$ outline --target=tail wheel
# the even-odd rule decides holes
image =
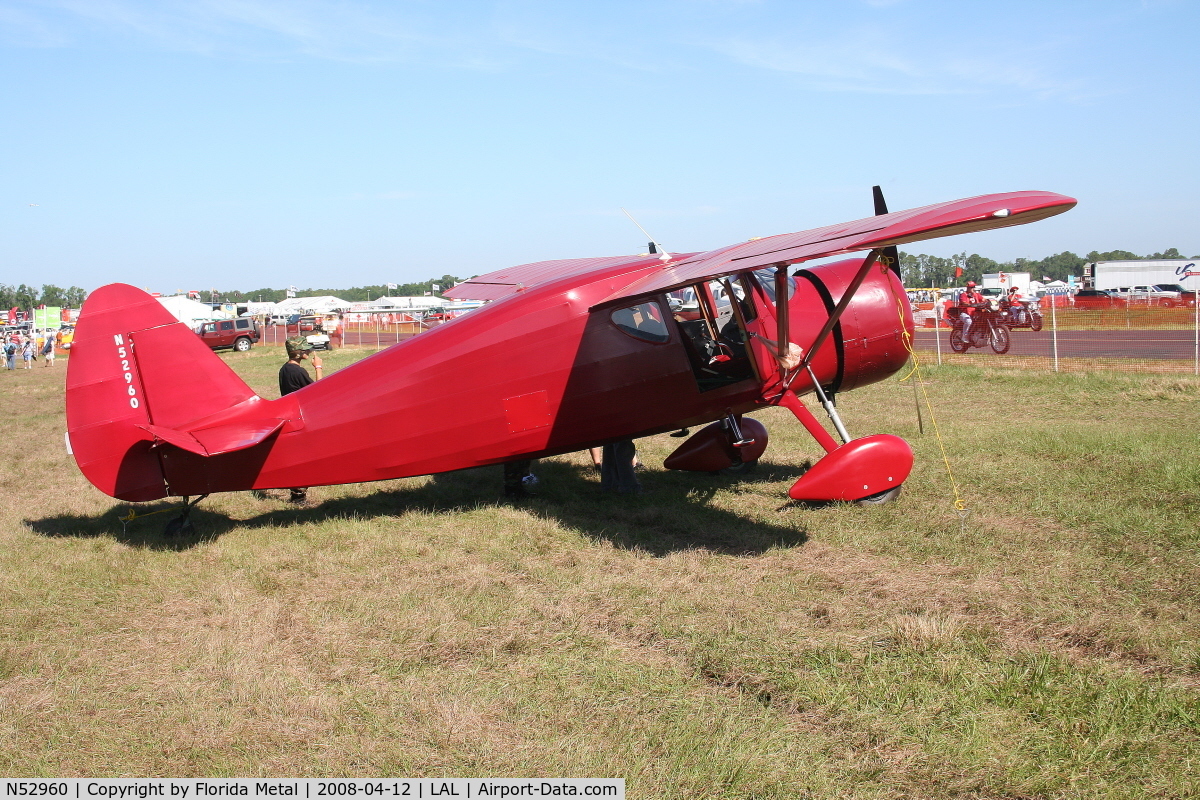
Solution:
[[[955,327],[950,334],[949,341],[952,351],[959,353],[965,352],[968,346],[963,337],[961,327]]]
[[[1030,327],[1032,331],[1036,332],[1041,330],[1043,326],[1042,316],[1039,314],[1032,314],[1030,321]]]
[[[990,345],[992,350],[997,354],[1005,354],[1009,349],[1011,341],[1011,335],[1007,326],[1003,324],[996,324],[992,331]]]

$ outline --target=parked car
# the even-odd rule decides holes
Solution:
[[[1080,289],[1074,296],[1074,307],[1083,309],[1123,308],[1127,306],[1127,301],[1111,291],[1090,289]]]
[[[221,320],[213,322],[203,323],[198,333],[202,340],[213,350],[228,347],[240,352],[249,351],[261,338],[261,332],[256,321],[248,318],[239,318],[230,320]]]
[[[1117,288],[1116,292],[1133,305],[1150,305],[1168,308],[1184,305],[1194,305],[1195,299],[1195,292],[1186,290],[1180,284],[1156,284]]]
[[[305,331],[310,331],[319,330],[321,326],[319,317],[313,315],[308,315],[294,314],[287,318],[286,324],[290,333],[301,333]]]
[[[307,315],[293,314],[288,319],[285,332],[287,336],[303,335],[316,350],[331,350],[330,337],[323,330],[321,317],[316,315]]]

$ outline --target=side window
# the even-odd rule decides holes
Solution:
[[[203,333],[216,333],[216,324],[211,322],[203,324]]]
[[[661,308],[657,303],[649,302],[618,309],[612,312],[611,319],[614,325],[622,332],[641,340],[656,343],[666,343],[670,337]]]
[[[710,281],[709,285],[715,302],[715,317],[719,325],[723,327],[734,317],[733,304],[728,289],[732,289],[734,299],[738,301],[744,319],[750,320],[756,317],[753,303],[749,300],[746,286],[742,281],[742,276],[733,276],[725,279]]]
[[[236,323],[236,327],[243,330],[248,329],[250,325],[249,320],[245,319],[239,319],[235,321]]]
[[[219,324],[220,330],[224,331],[233,330],[233,321],[221,321]]]
[[[772,303],[776,303],[775,292],[775,271],[772,267],[756,270],[752,273],[762,289]],[[789,276],[788,283],[788,297],[789,299],[794,295],[796,280],[794,276]]]
[[[757,318],[757,310],[753,301],[752,282],[752,277],[748,274],[737,275],[737,280],[734,284],[736,292],[741,300],[741,305],[744,319],[748,321]]]

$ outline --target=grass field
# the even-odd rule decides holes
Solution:
[[[499,467],[375,484],[313,489],[311,508],[289,508],[283,491],[213,496],[195,511],[196,536],[164,540],[165,513],[123,522],[130,509],[90,488],[63,449],[63,360],[54,368],[0,373],[5,410],[0,511],[0,773],[10,776],[625,776],[630,798],[1181,797],[1200,795],[1200,441],[1195,428],[1200,382],[1188,377],[1035,373],[949,365],[923,373],[946,454],[968,511],[960,514],[928,413],[919,435],[912,384],[892,380],[839,398],[851,433],[895,432],[913,443],[918,463],[899,502],[884,507],[785,507],[786,489],[818,451],[797,423],[774,408],[760,414],[773,439],[758,473],[739,479],[664,472],[660,462],[679,440],[659,436],[639,442],[649,493],[636,499],[603,495],[583,453],[542,461],[540,498],[517,506],[501,503]],[[273,398],[278,349],[223,356],[253,387]],[[340,350],[326,359],[331,371],[363,354]]]

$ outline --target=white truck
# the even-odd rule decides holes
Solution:
[[[1123,260],[1090,262],[1082,267],[1085,287],[1114,292],[1131,304],[1155,305],[1163,307],[1194,306],[1196,301],[1196,290],[1200,285],[1200,260]]]
[[[982,274],[982,282],[983,294],[998,297],[1007,294],[1012,287],[1016,286],[1022,296],[1028,297],[1032,294],[1030,290],[1031,274],[1027,272],[1000,272],[1002,273]]]

